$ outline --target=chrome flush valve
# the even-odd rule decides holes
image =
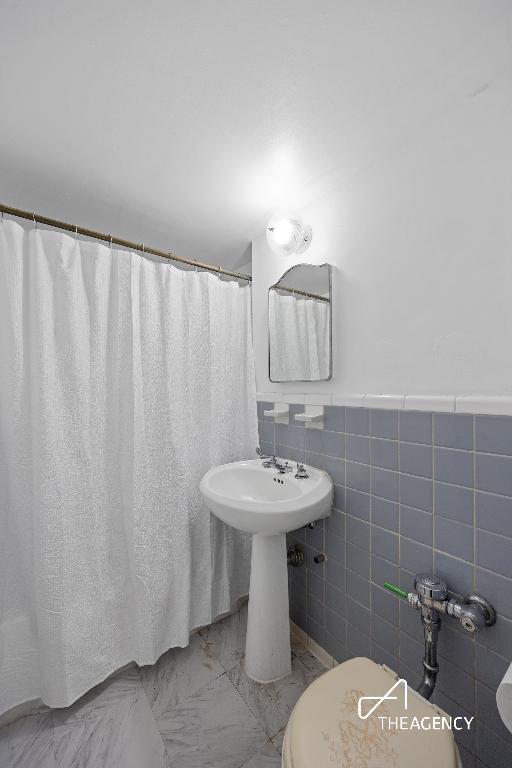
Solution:
[[[454,617],[458,620],[466,631],[473,632],[478,631],[484,627],[493,625],[496,620],[496,611],[487,599],[477,594],[471,594],[467,596],[460,602],[448,597],[448,589],[446,583],[435,576],[424,574],[418,574],[415,579],[415,592],[406,593],[406,597],[410,605],[416,609],[421,611],[423,616],[433,611]]]
[[[405,592],[395,585],[385,582],[384,587],[408,602],[412,607],[421,612],[421,619],[423,623],[425,652],[423,662],[423,677],[417,690],[424,698],[429,699],[433,692],[439,667],[437,660],[437,646],[438,636],[441,626],[441,615],[448,615],[457,619],[465,630],[473,633],[496,622],[496,611],[487,599],[477,594],[471,594],[467,596],[460,602],[449,597],[447,584],[436,576],[428,574],[420,574],[415,577],[414,592]]]

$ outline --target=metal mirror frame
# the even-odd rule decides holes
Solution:
[[[327,377],[320,379],[315,379],[301,380],[297,379],[287,380],[272,380],[271,375],[270,326],[269,320],[270,314],[270,291],[273,289],[279,289],[278,283],[269,286],[267,294],[267,314],[268,336],[268,371],[269,381],[273,383],[312,383],[322,381],[328,381],[332,379],[333,366],[332,319],[332,265],[328,263],[316,264],[302,262],[293,265],[282,274],[278,281],[279,282],[290,272],[294,269],[301,266],[314,267],[327,267],[328,273],[329,301],[329,371]]]

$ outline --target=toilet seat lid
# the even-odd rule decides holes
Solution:
[[[288,724],[284,750],[291,768],[345,768],[352,765],[362,768],[428,768],[437,765],[446,768],[458,768],[457,751],[452,731],[448,728],[436,730],[425,730],[415,726],[415,717],[422,726],[433,725],[432,717],[449,718],[446,714],[411,690],[400,682],[392,693],[389,689],[398,682],[398,677],[390,670],[366,658],[355,658],[341,664],[318,678],[302,695],[295,706]],[[395,718],[406,717],[399,725],[407,724],[407,729],[393,727]],[[358,715],[359,705],[364,716],[376,704],[375,711],[364,719]],[[397,697],[378,702],[386,694]],[[359,704],[360,697],[377,697],[374,699],[365,699]]]

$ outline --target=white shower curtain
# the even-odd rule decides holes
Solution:
[[[330,315],[328,302],[280,294],[275,290],[269,290],[270,376],[272,381],[308,381],[328,378],[329,374]]]
[[[200,478],[210,466],[254,455],[257,437],[250,311],[250,289],[205,273],[187,272],[94,242],[81,242],[65,234],[37,229],[26,230],[14,221],[4,220],[0,232],[0,713],[22,702],[39,698],[51,706],[65,706],[126,662],[153,663],[166,648],[187,645],[190,631],[226,611],[248,590],[250,540],[210,517],[197,491]]]

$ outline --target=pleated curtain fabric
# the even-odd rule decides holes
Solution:
[[[231,608],[248,589],[250,539],[216,520],[203,505],[198,488],[201,477],[212,466],[252,456],[258,439],[249,288],[208,273],[186,271],[130,253],[49,230],[25,229],[15,221],[4,220],[0,228],[0,711],[36,698],[53,707],[66,706],[125,663],[152,664],[168,647],[188,645],[190,632]]]
[[[327,302],[281,294],[274,290],[269,290],[270,376],[272,381],[310,381],[329,378],[329,306]]]

